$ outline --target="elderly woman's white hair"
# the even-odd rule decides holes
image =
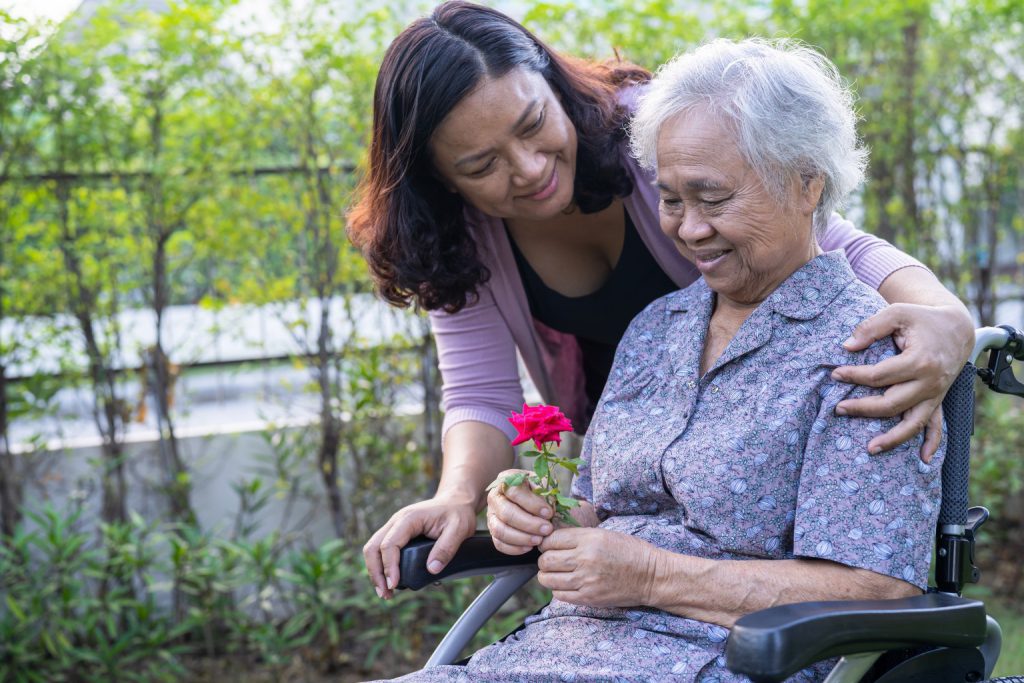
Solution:
[[[857,140],[852,95],[828,58],[794,41],[753,39],[738,41],[719,39],[673,58],[660,69],[641,97],[630,127],[632,154],[648,169],[655,170],[659,129],[671,117],[700,107],[721,118],[734,130],[739,150],[757,173],[767,190],[781,201],[786,195],[786,187],[791,178],[822,176],[824,188],[813,218],[816,230],[822,230],[832,212],[862,181],[868,153]]]

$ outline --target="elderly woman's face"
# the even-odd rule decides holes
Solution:
[[[571,204],[573,199],[577,141],[575,129],[547,81],[538,73],[522,69],[514,69],[501,78],[485,80],[453,108],[430,138],[430,149],[437,172],[449,189],[459,193],[465,201],[487,214],[498,217],[540,220],[554,216]]]
[[[712,290],[738,304],[748,306],[760,303],[791,274],[819,253],[812,229],[813,212],[821,191],[821,181],[791,182],[789,203],[781,204],[767,192],[754,169],[746,163],[729,129],[702,109],[668,118],[659,131],[657,150],[657,183],[660,193],[659,210],[663,232],[673,240],[682,254],[696,265]]]

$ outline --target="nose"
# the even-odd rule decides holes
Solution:
[[[714,230],[708,222],[698,203],[696,206],[688,206],[683,213],[676,230],[679,239],[687,245],[696,245],[714,235]]]
[[[512,182],[518,187],[528,188],[535,187],[545,180],[544,175],[547,165],[546,154],[525,144],[518,147],[512,159]]]

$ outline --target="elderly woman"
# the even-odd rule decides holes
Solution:
[[[777,604],[811,600],[901,597],[925,588],[938,500],[941,456],[926,465],[915,456],[920,442],[903,444],[888,462],[870,458],[863,445],[893,421],[835,416],[837,402],[875,391],[833,380],[831,373],[838,366],[878,362],[896,353],[891,338],[878,341],[862,356],[842,347],[856,324],[884,307],[879,295],[856,279],[842,252],[822,253],[815,236],[835,207],[861,180],[865,154],[857,145],[851,100],[831,63],[809,49],[786,43],[718,41],[675,59],[661,70],[640,102],[631,131],[634,154],[657,173],[662,229],[703,274],[696,284],[656,300],[634,319],[623,339],[583,447],[584,466],[574,486],[582,528],[549,529],[551,513],[540,498],[523,488],[491,491],[488,524],[499,548],[515,553],[540,542],[539,581],[553,591],[553,602],[510,638],[477,652],[465,668],[445,667],[414,673],[406,680],[746,680],[724,669],[723,650],[729,627],[742,615]],[[827,664],[803,671],[798,680],[821,680]]]

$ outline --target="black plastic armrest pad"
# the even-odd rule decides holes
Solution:
[[[842,655],[924,645],[955,647],[977,646],[984,641],[986,630],[986,615],[983,603],[945,594],[934,593],[893,600],[814,602],[778,606],[746,615],[737,621],[732,630],[726,648],[727,667],[734,672],[744,674],[759,683],[780,681],[818,661]]]
[[[453,575],[472,570],[497,570],[518,566],[535,565],[540,553],[534,550],[522,555],[515,556],[502,553],[495,548],[488,532],[478,531],[461,545],[453,558],[439,574],[430,574],[425,565],[436,540],[421,536],[413,539],[401,550],[399,571],[401,576],[397,587],[415,590]]]

